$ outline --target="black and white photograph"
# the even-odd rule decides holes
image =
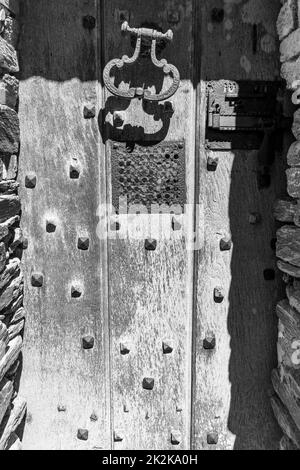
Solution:
[[[0,451],[90,451],[96,466],[120,465],[131,469],[141,465],[204,465],[202,451],[261,451],[300,450],[300,0],[0,0]]]

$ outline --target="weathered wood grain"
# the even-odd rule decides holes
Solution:
[[[174,231],[168,239],[158,238],[156,252],[145,251],[145,239],[151,235],[150,228],[144,239],[136,240],[132,237],[124,240],[118,238],[109,242],[110,307],[113,427],[116,435],[122,436],[122,441],[114,443],[115,449],[188,449],[190,445],[190,431],[191,409],[190,401],[191,333],[193,286],[193,253],[187,251],[185,240]],[[125,54],[132,55],[130,37],[124,38],[120,33],[121,22],[114,20],[124,10],[130,12],[130,22],[132,26],[140,26],[145,22],[155,24],[164,31],[174,27],[174,41],[163,50],[162,56],[181,70],[181,85],[177,93],[170,99],[175,111],[167,127],[160,118],[158,122],[153,111],[159,113],[159,106],[155,105],[151,113],[137,101],[126,103],[107,96],[106,106],[108,123],[113,113],[126,105],[126,124],[131,126],[136,140],[135,126],[141,126],[149,141],[185,141],[187,196],[188,203],[194,204],[194,173],[195,163],[194,142],[195,96],[193,88],[192,35],[192,0],[172,0],[167,5],[157,0],[139,2],[124,0],[104,1],[105,47],[105,62]],[[131,82],[132,86],[145,85],[159,90],[168,83],[161,72],[150,67],[145,60],[140,60],[137,65],[122,73],[119,81]],[[168,23],[167,12],[173,10],[180,12],[180,22],[174,26]],[[144,378],[154,378],[154,390],[143,390]],[[120,353],[120,344],[128,345],[130,352],[126,357]],[[172,344],[171,354],[163,354],[163,342]],[[171,227],[170,216],[161,216],[162,225]],[[172,433],[178,437],[178,444],[172,443]],[[150,217],[147,221],[155,224],[155,220]],[[109,183],[109,197],[112,189]],[[130,226],[133,232],[133,220]]]
[[[248,0],[227,6],[223,24],[213,21],[211,1],[195,2],[191,0],[150,1],[114,0],[101,2],[102,11],[96,11],[95,1],[25,0],[22,13],[20,112],[22,135],[20,183],[24,203],[23,230],[30,243],[24,257],[26,276],[25,307],[30,314],[27,325],[22,393],[28,398],[29,418],[24,437],[24,448],[80,449],[110,447],[112,436],[115,449],[208,449],[277,448],[280,437],[269,403],[270,371],[275,365],[276,320],[273,313],[276,300],[276,282],[264,279],[264,272],[275,268],[275,257],[271,247],[275,234],[272,210],[275,199],[283,197],[280,174],[285,163],[278,157],[271,171],[272,187],[261,192],[256,188],[257,152],[217,153],[220,163],[216,173],[208,175],[205,145],[205,79],[275,79],[279,74],[275,36],[275,22],[280,2],[268,1],[260,8]],[[96,237],[96,213],[99,203],[111,201],[110,149],[108,139],[119,140],[125,132],[112,125],[114,112],[122,113],[130,141],[142,136],[148,141],[185,140],[187,200],[192,206],[197,202],[200,215],[197,225],[200,242],[196,262],[181,236],[158,241],[156,251],[145,252],[145,240],[111,240],[108,247]],[[163,30],[174,28],[174,41],[163,50],[162,55],[181,70],[181,87],[172,99],[175,114],[167,121],[158,106],[144,106],[138,99],[130,103],[105,95],[103,104],[99,86],[103,65],[111,59],[133,52],[130,37],[120,36],[122,19],[129,19],[132,26],[152,23]],[[161,71],[149,71],[144,58],[135,66],[116,75],[116,83],[123,88],[127,83],[159,89],[164,85]],[[82,30],[82,17],[88,14],[103,20],[103,32],[97,24],[98,33]],[[90,250],[79,254],[76,245],[79,234],[90,237]],[[232,235],[233,252],[219,253],[220,239]],[[81,351],[84,335],[94,336],[94,350]],[[38,289],[31,286],[32,272],[43,274],[43,286]],[[70,299],[72,282],[83,289],[80,300]],[[36,175],[37,184],[34,189],[23,187],[28,173]],[[221,286],[225,296],[223,303],[214,303],[214,288]],[[261,214],[261,224],[249,225],[249,217],[253,212]],[[84,105],[90,117],[102,107],[98,120],[83,120]],[[179,12],[179,21],[170,27],[169,14]],[[79,181],[69,180],[70,167],[80,176]],[[57,228],[54,233],[46,233],[47,221]],[[212,333],[216,338],[216,350],[207,349],[207,344],[213,344]],[[191,228],[194,224],[193,210],[187,218]],[[105,155],[97,125],[107,146]],[[223,1],[216,0],[214,7],[224,7]],[[77,437],[88,435],[88,441],[79,441]],[[214,434],[218,432],[218,442],[212,444]],[[170,346],[166,355],[163,344]],[[165,216],[162,223],[171,225]],[[98,422],[89,419],[97,414]]]
[[[28,413],[31,418],[24,429],[24,449],[77,449],[110,448],[110,432],[109,377],[107,349],[108,339],[106,304],[107,300],[106,288],[107,278],[105,242],[98,239],[97,228],[99,221],[97,214],[99,204],[105,202],[105,157],[100,151],[100,135],[97,118],[85,120],[83,112],[86,105],[92,105],[99,109],[98,96],[101,73],[99,36],[101,32],[98,8],[101,2],[74,0],[40,0],[27,0],[22,3],[21,19],[23,26],[20,42],[21,74],[20,79],[20,116],[22,143],[20,158],[20,192],[23,203],[23,232],[28,241],[28,249],[24,252],[23,263],[25,278],[25,308],[29,313],[24,345],[24,369],[20,388],[28,403]],[[87,14],[96,18],[96,28],[91,31],[83,27],[83,19]],[[82,338],[90,334],[96,341],[92,350],[83,349]],[[43,274],[43,287],[32,287],[32,275],[36,272]],[[89,237],[89,250],[78,250],[78,238]],[[36,175],[36,188],[25,188],[26,175]],[[88,429],[89,441],[78,440],[79,428]],[[80,298],[71,297],[72,286],[79,287],[82,293]],[[79,173],[79,179],[71,179],[73,165]],[[55,232],[47,232],[48,223],[56,228]]]
[[[275,200],[285,194],[284,169],[285,162],[279,154],[271,171],[271,186],[259,192],[257,181],[257,151],[209,152],[205,149],[206,105],[205,89],[203,85],[198,116],[201,139],[196,154],[200,156],[198,182],[199,191],[198,202],[204,209],[204,217],[200,229],[204,239],[203,248],[199,251],[196,262],[196,287],[194,335],[194,350],[195,354],[193,447],[197,449],[269,449],[278,448],[280,436],[269,401],[270,379],[271,370],[276,364],[276,320],[274,312],[279,284],[275,274],[275,255],[271,248],[275,233],[275,224],[271,216]],[[276,40],[275,25],[280,2],[267,2],[262,6],[262,2],[227,2],[224,22],[211,21],[212,7],[223,8],[224,2],[203,1],[200,5],[201,11],[202,64],[201,73],[202,80],[226,79],[230,80],[255,79],[262,80],[275,79],[279,74]],[[215,304],[213,293],[216,286],[221,286],[225,294],[224,302]],[[216,172],[207,173],[207,160],[211,156],[220,160]],[[225,252],[220,252],[220,241],[223,237],[232,239],[232,250]],[[205,338],[212,335],[216,337],[216,347],[212,350],[205,350]],[[261,222],[253,226],[248,222],[251,213],[259,213]],[[213,431],[219,435],[217,446],[210,446],[208,436]],[[254,30],[258,31],[257,44],[253,39]],[[269,272],[274,280],[267,280]],[[270,48],[264,46],[269,41]],[[256,44],[256,50],[251,48]]]
[[[279,77],[279,61],[277,49],[278,45],[276,23],[280,7],[280,1],[268,0],[264,2],[244,0],[240,2],[228,1],[225,6],[223,0],[216,0],[212,3],[208,0],[201,2],[202,18],[201,28],[202,44],[202,69],[203,79],[214,80],[222,79],[235,80],[272,80]],[[212,13],[214,8],[225,9],[224,21],[213,21]]]

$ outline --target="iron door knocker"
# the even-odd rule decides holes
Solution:
[[[157,102],[166,100],[173,96],[179,88],[180,82],[180,74],[178,70],[174,65],[168,64],[167,59],[158,60],[156,54],[157,40],[173,41],[173,33],[170,29],[167,33],[162,33],[153,29],[145,28],[130,28],[128,22],[124,22],[122,25],[122,31],[126,33],[130,33],[138,38],[137,39],[135,51],[132,57],[124,56],[120,59],[114,59],[107,64],[103,72],[104,82],[105,86],[113,95],[128,99],[139,98],[148,101],[155,101]],[[169,89],[159,94],[151,94],[150,91],[140,87],[135,88],[131,88],[127,91],[120,91],[113,83],[110,76],[111,70],[115,67],[122,69],[125,64],[133,64],[140,57],[143,36],[145,38],[151,39],[151,58],[152,62],[156,67],[161,68],[166,75],[173,75],[173,83]]]

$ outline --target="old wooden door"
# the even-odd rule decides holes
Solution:
[[[23,201],[23,232],[29,243],[22,259],[26,277],[25,302],[28,317],[25,337],[24,366],[21,390],[29,405],[24,435],[25,449],[173,449],[275,448],[279,437],[269,404],[270,374],[276,354],[274,255],[270,245],[274,232],[271,208],[280,187],[274,163],[269,187],[262,190],[257,186],[257,150],[207,150],[207,82],[213,80],[276,80],[278,75],[274,24],[280,1],[142,0],[85,0],[24,0],[20,44],[21,73],[20,110],[22,136],[20,182]],[[124,20],[132,27],[174,32],[173,42],[157,41],[156,54],[178,68],[181,78],[179,90],[169,99],[161,102],[114,96],[106,90],[102,78],[104,66],[112,59],[133,55],[137,40],[133,34],[120,34]],[[130,66],[113,70],[114,84],[122,91],[132,87],[160,93],[173,83],[162,69],[150,64],[149,41],[143,39],[140,57]],[[127,217],[120,206],[118,216],[114,211],[121,195],[141,208]],[[163,203],[165,210],[148,215],[142,207]],[[178,206],[184,208],[184,214],[177,214]],[[171,205],[175,214],[165,213]]]

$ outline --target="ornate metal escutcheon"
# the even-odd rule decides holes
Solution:
[[[119,59],[114,59],[107,64],[103,72],[104,82],[107,89],[114,95],[128,99],[138,98],[150,101],[161,101],[166,100],[173,96],[179,88],[180,82],[180,75],[178,70],[174,65],[168,64],[166,59],[158,60],[156,55],[157,41],[162,40],[168,42],[173,41],[173,33],[170,29],[167,33],[162,33],[156,30],[147,28],[130,28],[127,21],[122,24],[122,31],[137,37],[136,47],[133,56],[130,58],[126,55]],[[151,92],[141,87],[131,88],[127,91],[123,91],[117,88],[113,83],[111,79],[111,72],[114,67],[121,69],[127,64],[134,64],[141,54],[142,42],[143,37],[151,40],[151,59],[153,64],[157,67],[164,70],[162,71],[167,75],[173,75],[173,83],[169,89],[159,94],[151,94]]]

